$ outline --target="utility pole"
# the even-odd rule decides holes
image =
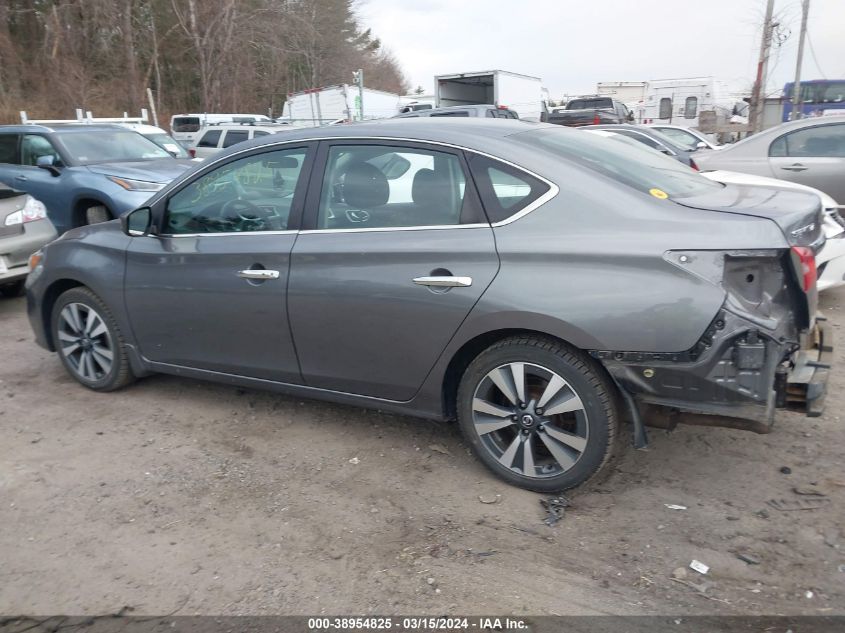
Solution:
[[[752,133],[757,132],[761,129],[764,100],[763,94],[766,82],[767,65],[772,39],[773,26],[772,19],[774,4],[774,0],[767,0],[767,5],[762,37],[756,77],[752,93],[749,121]]]
[[[808,16],[810,0],[802,0],[802,18],[799,41],[796,66],[792,100],[792,114],[791,119],[795,120],[803,116],[801,100],[801,92],[800,85],[803,57],[803,53],[806,34]]]

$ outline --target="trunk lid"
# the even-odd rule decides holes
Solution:
[[[823,209],[819,197],[811,193],[770,188],[762,186],[731,184],[727,184],[720,189],[693,196],[672,199],[678,204],[691,208],[752,216],[770,219],[776,223],[782,231],[790,246],[804,246],[812,248],[817,254],[825,242]]]

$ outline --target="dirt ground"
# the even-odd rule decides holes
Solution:
[[[130,606],[135,614],[715,614],[843,614],[845,609],[844,339],[838,346],[825,417],[812,419],[780,413],[773,434],[761,436],[734,430],[682,426],[672,433],[653,429],[649,451],[627,450],[608,478],[571,495],[574,505],[555,528],[544,525],[539,495],[501,484],[468,454],[455,426],[164,376],[151,377],[115,394],[95,394],[69,379],[56,357],[34,345],[21,298],[0,300],[0,614],[105,614]],[[767,501],[810,499],[794,491],[815,487],[820,509],[779,512]],[[823,296],[822,306],[838,331],[845,322],[845,289]],[[687,567],[693,558],[711,566],[705,577]]]

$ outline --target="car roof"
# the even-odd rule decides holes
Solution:
[[[500,108],[493,104],[470,104],[468,105],[460,105],[435,108],[425,108],[397,115],[391,118],[414,118],[428,116],[432,113],[467,110],[492,109],[510,110],[505,107]]]
[[[81,132],[104,131],[127,130],[124,126],[113,124],[63,124],[50,126],[38,124],[17,124],[13,125],[6,125],[0,126],[0,133],[26,133],[30,132],[53,133],[72,133]]]
[[[460,117],[462,118],[436,117],[398,118],[387,119],[313,128],[298,128],[287,130],[282,134],[263,136],[237,144],[215,155],[215,161],[231,154],[267,145],[275,145],[297,141],[329,139],[376,139],[428,142],[458,146],[499,155],[506,157],[512,154],[521,153],[507,137],[517,134],[543,128],[568,131],[557,125],[523,121],[515,119]]]

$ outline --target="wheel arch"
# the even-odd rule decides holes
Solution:
[[[466,340],[452,355],[443,374],[441,389],[441,400],[445,419],[454,420],[457,416],[457,393],[461,378],[469,365],[484,350],[502,340],[516,336],[534,336],[554,340],[575,350],[583,352],[587,350],[572,341],[544,330],[520,327],[511,327],[486,331]],[[601,362],[593,362],[595,370],[607,376],[610,385],[616,389],[616,385]]]
[[[50,351],[56,351],[55,343],[53,339],[52,326],[52,312],[56,302],[61,295],[68,290],[79,287],[89,287],[82,282],[76,279],[68,278],[62,278],[54,281],[44,290],[41,306],[41,318],[44,325],[45,340]]]

